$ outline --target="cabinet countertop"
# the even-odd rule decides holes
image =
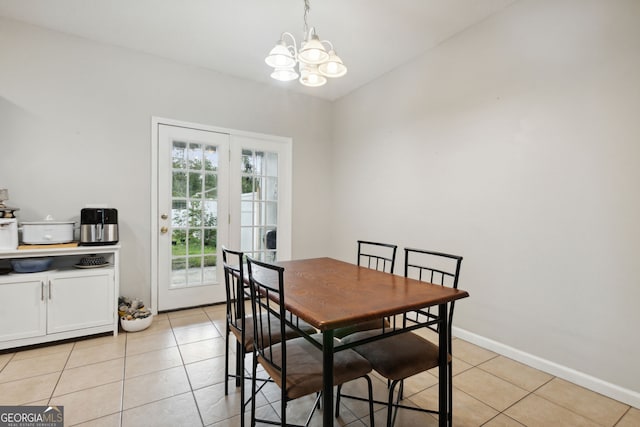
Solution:
[[[121,247],[120,245],[102,245],[100,246],[81,246],[61,248],[44,248],[12,250],[0,250],[0,258],[23,258],[41,256],[55,256],[76,255],[110,253],[118,251]]]

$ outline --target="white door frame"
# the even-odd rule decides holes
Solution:
[[[265,140],[282,144],[282,156],[279,162],[279,176],[283,178],[282,182],[284,191],[279,192],[278,209],[278,260],[291,260],[292,226],[292,139],[290,138],[224,128],[158,117],[153,116],[151,123],[151,181],[150,244],[151,266],[150,276],[151,296],[151,311],[157,315],[158,299],[158,247],[159,219],[157,214],[159,206],[158,191],[158,162],[159,158],[158,139],[158,128],[161,124],[229,134],[231,138],[230,144],[234,144],[234,137],[245,137]],[[239,212],[230,205],[231,224],[239,224]],[[234,237],[234,232],[230,230],[230,240],[229,245],[239,244],[239,236],[237,242]]]

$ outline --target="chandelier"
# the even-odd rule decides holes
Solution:
[[[327,40],[320,40],[314,27],[309,28],[307,24],[307,18],[310,8],[308,0],[304,0],[304,39],[298,50],[295,38],[290,32],[283,32],[280,39],[265,59],[266,63],[274,69],[270,77],[280,81],[290,81],[298,78],[301,84],[311,87],[318,87],[324,85],[327,81],[327,77],[332,78],[340,77],[346,75],[347,69],[335,51],[332,43]]]

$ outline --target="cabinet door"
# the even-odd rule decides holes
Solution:
[[[82,272],[54,273],[49,276],[47,328],[47,333],[55,333],[113,324],[115,312],[114,277],[111,269],[89,272]]]
[[[22,277],[16,276],[3,278],[0,282],[0,300],[2,304],[0,311],[0,341],[5,341],[46,335],[46,300],[45,277],[41,276],[32,277],[26,276]]]

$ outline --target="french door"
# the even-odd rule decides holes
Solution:
[[[221,251],[222,246],[242,250],[250,256],[269,261],[290,258],[291,244],[291,175],[291,145],[289,139],[258,135],[158,119],[154,119],[154,167],[152,207],[152,284],[152,299],[159,311],[209,304],[225,301],[225,293]]]

